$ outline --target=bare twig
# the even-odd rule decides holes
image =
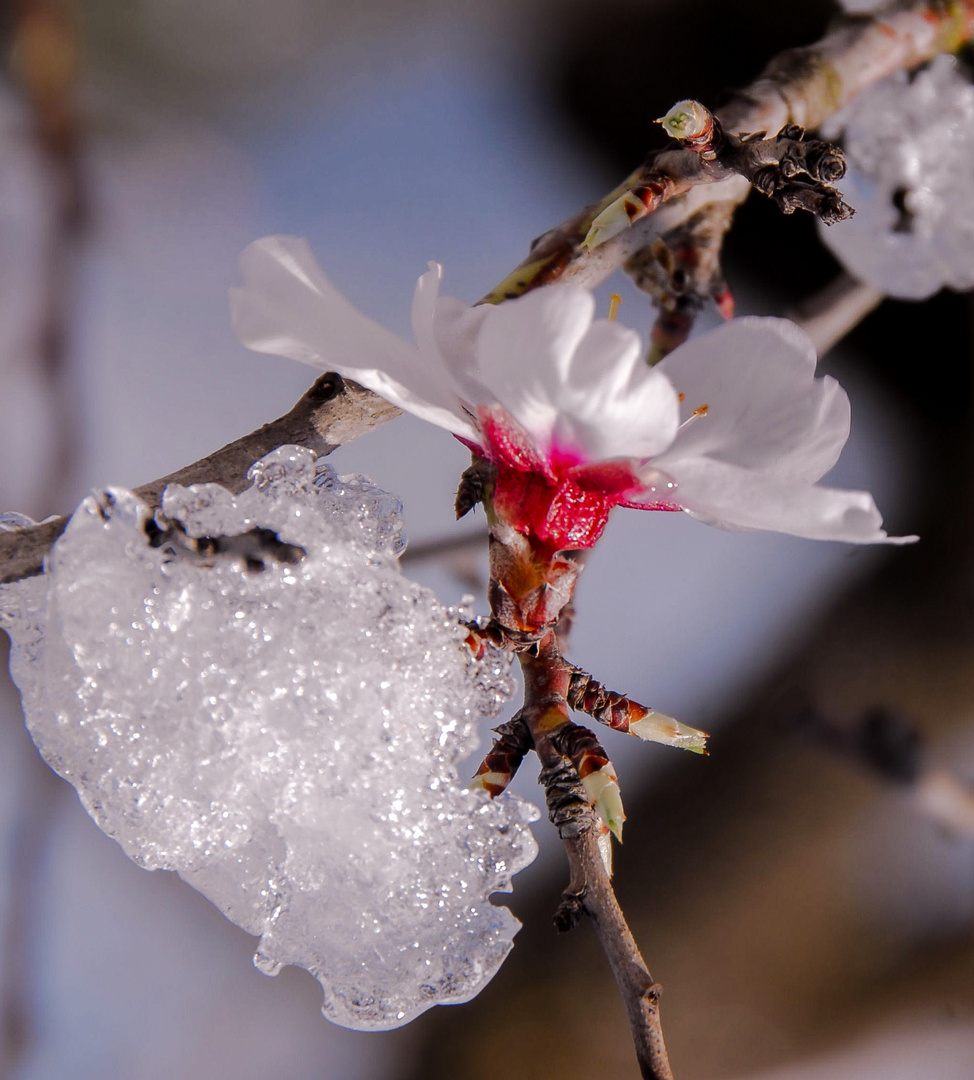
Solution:
[[[649,155],[644,164],[599,204],[585,209],[564,225],[537,238],[524,262],[485,298],[485,302],[500,303],[548,282],[577,278],[586,272],[588,261],[619,238],[631,236],[636,225],[697,188],[738,180],[754,187],[775,200],[785,214],[804,208],[831,225],[853,213],[831,184],[845,173],[841,150],[825,142],[804,139],[804,129],[794,124],[785,125],[770,138],[763,131],[740,139],[700,102],[688,101],[678,103],[663,121],[675,142],[671,147]]]
[[[583,687],[578,669],[563,659],[559,638],[562,616],[571,603],[578,567],[573,558],[498,522],[489,490],[483,492],[483,503],[492,528],[490,548],[492,620],[484,627],[470,626],[469,648],[478,656],[488,643],[517,653],[524,678],[524,704],[513,720],[497,729],[498,736],[472,783],[495,796],[504,790],[530,748],[538,754],[549,817],[566,847],[571,877],[554,919],[559,929],[570,930],[584,913],[592,917],[626,1007],[641,1074],[649,1080],[673,1080],[660,1024],[659,989],[649,973],[611,888],[608,851],[600,849],[598,816],[619,839],[625,817],[614,768],[593,733],[570,720],[569,703],[620,708],[616,726],[628,729],[619,696],[603,692],[596,701],[585,694],[592,681],[586,676]]]
[[[398,415],[401,411],[374,394],[329,372],[321,377],[287,414],[185,468],[135,489],[136,493],[152,507],[158,507],[163,489],[169,484],[218,483],[235,493],[248,486],[247,472],[256,460],[283,444],[298,444],[325,455]],[[0,585],[43,572],[44,557],[65,528],[68,518],[62,517],[28,528],[0,534]]]
[[[625,1005],[641,1074],[645,1080],[673,1080],[662,1030],[659,1003],[660,988],[651,975],[620,908],[599,849],[591,805],[577,772],[564,753],[560,736],[573,726],[568,718],[569,667],[561,659],[553,630],[539,645],[537,654],[530,650],[519,654],[525,681],[525,701],[520,716],[530,729],[535,750],[542,765],[541,782],[545,788],[549,814],[565,846],[571,878],[554,919],[560,930],[572,929],[582,912],[592,919]]]
[[[669,1061],[662,1030],[659,1001],[662,988],[652,977],[626,921],[602,862],[594,830],[589,828],[581,836],[564,841],[571,872],[571,880],[566,899],[578,902],[594,923],[597,934],[624,1002],[642,1076],[648,1080],[672,1080],[673,1074]]]

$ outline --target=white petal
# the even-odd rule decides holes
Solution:
[[[419,277],[415,286],[411,316],[411,322],[415,342],[424,359],[439,361],[439,351],[436,344],[435,327],[436,311],[439,299],[439,287],[442,280],[443,270],[441,264],[430,261],[427,272]]]
[[[848,398],[833,378],[814,378],[816,359],[813,346],[805,333],[786,320],[767,318],[739,318],[680,347],[659,365],[683,397],[684,419],[700,406],[708,405],[708,413],[683,429],[659,465],[672,473],[669,463],[681,458],[707,456],[745,468],[770,470],[783,479],[816,481],[834,465],[848,437],[850,418]]]
[[[679,406],[676,393],[664,373],[645,364],[642,340],[636,332],[614,322],[599,320],[593,323],[576,349],[570,364],[567,383],[560,389],[557,404],[560,410],[555,433],[557,441],[582,451],[587,462],[623,457],[646,458],[661,452],[673,442],[679,422]]]
[[[436,345],[443,363],[463,398],[474,407],[481,405],[489,406],[496,403],[496,397],[483,383],[478,360],[477,341],[483,321],[493,309],[492,305],[480,304],[473,306],[454,298],[445,296],[438,298],[434,321]]]
[[[707,459],[690,459],[679,462],[679,471],[673,473],[677,484],[676,501],[694,516],[710,524],[741,530],[770,530],[813,539],[865,543],[889,542],[899,544],[913,542],[918,537],[888,537],[881,527],[882,518],[871,496],[865,492],[828,488],[782,480],[778,477]]]
[[[418,350],[361,313],[342,296],[320,269],[305,240],[289,236],[267,237],[248,246],[239,259],[245,286],[229,290],[234,330],[241,342],[256,351],[286,356],[325,370],[333,370],[366,386],[403,409],[455,433],[476,440],[476,431],[464,416],[454,393],[440,372],[428,365]]]
[[[498,400],[544,450],[548,448],[572,357],[578,344],[591,324],[596,304],[590,292],[575,286],[550,285],[490,308],[484,318],[478,339],[477,349],[480,377]]]

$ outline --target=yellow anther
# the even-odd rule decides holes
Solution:
[[[615,321],[617,316],[618,310],[622,299],[620,294],[612,294],[610,298],[608,318],[609,321]]]

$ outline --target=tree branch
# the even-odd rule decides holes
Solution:
[[[169,484],[219,483],[236,494],[248,486],[247,472],[254,462],[281,445],[294,444],[308,447],[323,456],[400,414],[400,410],[369,391],[333,373],[327,373],[319,378],[288,413],[192,464],[164,477],[137,488],[135,492],[152,507],[159,507],[162,491]],[[68,517],[59,517],[31,527],[0,534],[0,585],[42,573],[44,558],[67,524]]]
[[[869,16],[846,17],[815,45],[786,51],[775,58],[753,84],[738,92],[716,115],[725,131],[736,137],[759,132],[775,133],[792,124],[812,130],[865,89],[901,69],[910,69],[943,52],[955,51],[974,34],[974,0],[949,4],[936,0],[910,0],[893,4]],[[751,189],[746,174],[722,178],[718,170],[701,169],[689,150],[665,150],[653,156],[599,202],[588,206],[537,240],[525,260],[484,298],[492,303],[558,279],[593,288],[620,266],[714,202],[737,206]],[[651,177],[663,186],[655,210],[607,241],[593,248],[582,246],[596,218]]]
[[[561,658],[553,630],[539,645],[538,650],[519,653],[525,684],[524,707],[518,716],[528,726],[542,769],[540,781],[544,787],[550,818],[563,841],[570,868],[570,881],[554,918],[561,931],[571,930],[583,912],[591,918],[625,1005],[641,1074],[644,1080],[674,1080],[662,1031],[659,1003],[660,987],[652,978],[619,905],[599,849],[592,806],[576,770],[563,752],[563,737],[566,729],[576,728],[568,719],[566,696],[569,690],[570,668]]]
[[[673,1076],[662,1031],[659,1001],[662,989],[649,972],[622,911],[602,862],[593,828],[564,842],[572,877],[565,899],[578,901],[594,923],[596,932],[624,1002],[642,1075],[647,1080],[672,1080]]]

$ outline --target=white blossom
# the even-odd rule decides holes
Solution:
[[[687,343],[654,368],[646,365],[640,335],[616,322],[595,318],[595,297],[575,285],[547,285],[497,306],[469,304],[438,294],[442,269],[434,262],[416,285],[412,313],[414,345],[389,332],[354,308],[324,275],[304,239],[271,236],[251,244],[240,257],[245,286],[230,291],[234,328],[242,343],[260,352],[283,355],[354,379],[405,410],[446,429],[499,466],[498,494],[508,493],[507,519],[525,530],[551,527],[552,538],[569,537],[569,530],[529,505],[519,520],[514,495],[530,502],[540,486],[557,493],[570,485],[580,498],[602,499],[607,514],[612,505],[682,510],[707,523],[733,529],[768,529],[806,537],[863,543],[910,541],[915,537],[888,538],[869,493],[820,487],[816,482],[834,465],[849,434],[849,398],[832,377],[815,378],[816,356],[808,337],[787,320],[744,317]],[[602,529],[598,522],[586,535],[593,544]],[[589,546],[588,540],[571,534],[572,546]],[[528,496],[525,476],[540,478]]]

